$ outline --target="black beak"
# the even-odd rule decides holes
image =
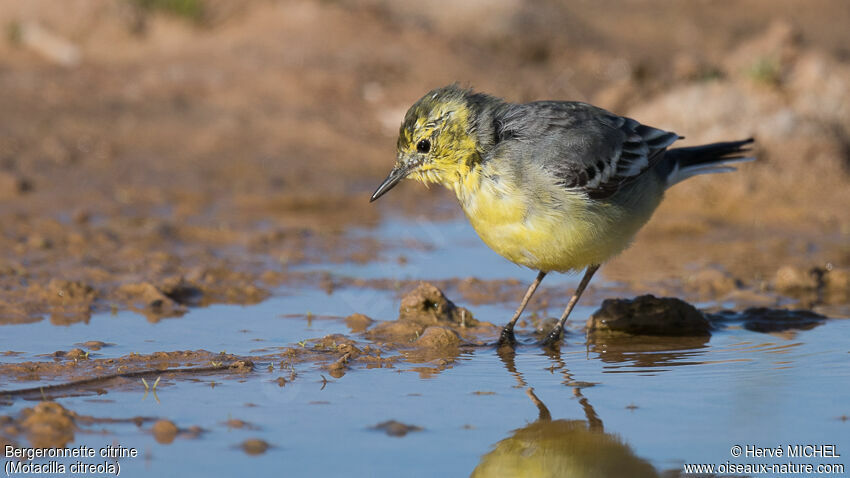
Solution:
[[[398,183],[407,176],[410,171],[410,168],[404,165],[397,164],[392,170],[386,178],[380,185],[370,198],[370,202],[374,201],[391,189]]]

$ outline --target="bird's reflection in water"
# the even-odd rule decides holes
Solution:
[[[657,471],[646,461],[636,456],[627,444],[615,434],[605,432],[603,424],[591,405],[581,393],[580,387],[574,385],[573,392],[585,412],[585,420],[554,420],[544,403],[538,399],[530,387],[525,391],[540,412],[537,421],[515,431],[508,437],[497,443],[492,451],[483,456],[480,462],[470,475],[474,478],[493,477],[527,477],[544,478],[549,477],[628,478],[659,477]],[[513,352],[506,351],[501,353],[507,369],[518,379],[520,385],[525,386],[525,381],[514,365]],[[566,382],[573,382],[567,373]]]

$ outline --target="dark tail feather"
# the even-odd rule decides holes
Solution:
[[[751,150],[747,147],[755,141],[752,137],[744,140],[714,143],[705,145],[670,149],[666,152],[664,161],[668,167],[667,182],[669,187],[694,175],[734,171],[734,167],[728,166],[734,163],[754,160],[756,158],[748,155]]]

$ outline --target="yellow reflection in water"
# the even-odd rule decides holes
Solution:
[[[483,456],[480,462],[471,474],[471,478],[518,477],[546,478],[550,477],[627,478],[659,477],[658,473],[651,464],[635,455],[628,445],[617,435],[605,432],[602,422],[579,388],[575,386],[574,391],[585,412],[585,420],[553,420],[548,409],[536,396],[531,388],[526,389],[526,393],[539,410],[538,420],[513,432],[510,436],[497,443],[492,451]],[[516,375],[512,357],[504,357],[508,370]]]

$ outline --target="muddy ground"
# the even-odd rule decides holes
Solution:
[[[392,165],[397,127],[407,106],[429,89],[456,81],[513,101],[571,99],[588,101],[687,137],[683,145],[756,136],[758,161],[741,166],[738,173],[694,179],[675,188],[631,249],[602,268],[602,276],[625,289],[706,301],[730,300],[743,306],[776,305],[778,293],[805,307],[846,306],[850,300],[850,56],[847,29],[850,7],[843,1],[746,0],[730,11],[723,2],[567,2],[471,1],[452,6],[443,2],[343,1],[195,1],[181,11],[168,2],[90,0],[58,7],[52,0],[0,3],[0,112],[0,325],[48,320],[57,325],[89,320],[92,313],[132,308],[154,321],[213,303],[254,304],[293,284],[411,290],[415,282],[367,281],[336,283],[325,275],[293,271],[305,263],[369,262],[380,252],[379,240],[346,236],[351,227],[372,227],[389,214],[442,219],[460,214],[448,192],[407,183],[375,205],[367,198]],[[125,357],[107,364],[64,355],[46,365],[5,365],[2,373],[21,381],[51,373],[70,382],[108,374],[112,379],[158,367],[242,363],[259,357],[170,356]],[[459,302],[512,301],[522,294],[524,283],[476,280],[473,273],[458,271],[459,279],[436,284],[452,292]],[[307,358],[337,369],[345,366],[344,337],[331,355]],[[458,348],[458,336],[438,328],[420,337]],[[464,343],[482,341],[494,334],[492,327],[469,334]],[[542,303],[563,299],[544,289]]]

